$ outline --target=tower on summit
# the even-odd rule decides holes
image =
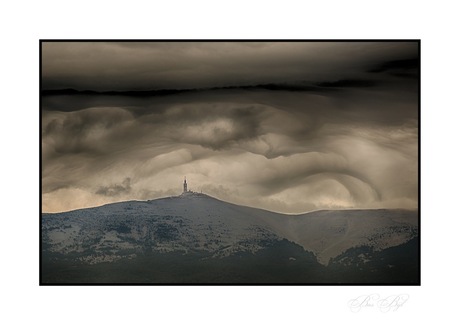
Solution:
[[[184,177],[183,189],[183,193],[186,193],[187,191],[187,186],[186,177]]]

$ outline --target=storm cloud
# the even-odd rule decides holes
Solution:
[[[59,92],[42,95],[42,199],[44,212],[54,212],[131,199],[149,199],[180,194],[183,177],[187,176],[190,188],[231,202],[289,213],[296,213],[325,208],[416,208],[418,204],[418,71],[418,42],[164,42],[43,42],[42,47],[42,90],[77,89],[74,93]],[[188,90],[168,93],[126,93],[156,89]]]
[[[42,47],[42,80],[44,89],[57,89],[72,88],[80,90],[139,90],[162,89],[183,89],[251,85],[284,82],[311,81],[324,82],[351,79],[369,78],[367,71],[382,72],[407,68],[408,63],[418,58],[416,42],[43,42]]]

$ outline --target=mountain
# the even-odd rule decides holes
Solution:
[[[298,215],[286,215],[224,202],[204,194],[188,192],[178,196],[146,201],[132,201],[109,204],[99,207],[52,214],[44,213],[41,220],[42,233],[41,283],[385,283],[402,284],[419,283],[418,236],[418,212],[403,210],[349,210],[319,211]]]

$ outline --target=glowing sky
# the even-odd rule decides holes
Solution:
[[[72,89],[114,93],[44,93],[42,97],[42,204],[44,212],[56,212],[133,199],[142,200],[181,194],[184,175],[190,188],[230,202],[288,213],[297,213],[326,208],[418,208],[418,42],[267,42],[43,42],[42,47],[42,90]],[[142,96],[125,93],[130,91],[167,89],[169,93],[154,92]]]

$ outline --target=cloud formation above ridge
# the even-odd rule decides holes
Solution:
[[[95,90],[178,89],[237,86],[231,89],[215,89],[161,96],[139,97],[116,95],[76,95],[44,96],[42,103],[42,176],[43,210],[53,212],[130,199],[150,199],[180,193],[183,176],[187,175],[191,187],[227,201],[288,213],[296,213],[325,208],[416,208],[418,196],[418,82],[413,60],[418,56],[416,43],[346,43],[339,43],[120,43],[44,43],[43,88],[70,88]],[[247,89],[237,87],[251,84],[284,83],[302,86],[306,79],[316,90]],[[94,53],[80,60],[82,53]],[[118,79],[116,87],[110,79]]]
[[[225,42],[44,42],[42,46],[42,73],[43,89],[53,89],[72,88],[80,90],[117,90],[185,89],[249,85],[277,82],[307,81],[328,82],[347,78],[358,79],[365,76],[367,71],[384,72],[394,69],[406,68],[411,61],[418,58],[416,42]]]

